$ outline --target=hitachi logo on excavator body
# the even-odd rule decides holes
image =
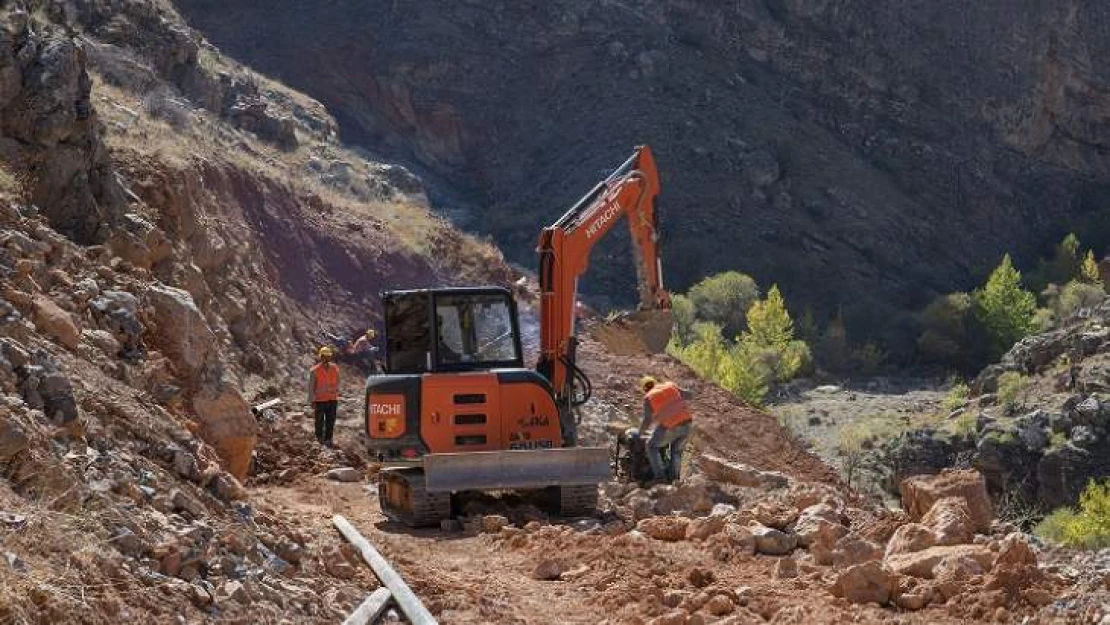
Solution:
[[[405,396],[398,394],[388,394],[386,395],[372,395],[367,407],[368,432],[372,438],[383,438],[390,439],[397,438],[404,434],[406,429],[406,409]]]
[[[373,415],[388,416],[404,416],[404,405],[393,398],[389,398],[393,401],[398,403],[370,403],[370,413]]]
[[[612,204],[602,212],[600,216],[589,225],[586,230],[586,234],[588,239],[592,238],[597,235],[600,230],[611,221],[620,212],[621,208],[619,204]]]

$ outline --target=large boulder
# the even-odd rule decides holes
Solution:
[[[809,547],[814,544],[819,543],[830,546],[834,545],[839,539],[848,534],[849,530],[840,521],[840,514],[829,504],[822,503],[805,508],[800,514],[792,529],[792,533],[798,536],[799,543],[804,547]]]
[[[29,447],[29,440],[23,431],[16,422],[9,420],[7,415],[0,415],[0,463],[5,462],[15,457],[25,450]]]
[[[214,334],[188,292],[156,283],[147,291],[146,296],[154,311],[156,328],[155,339],[159,350],[171,359],[179,375],[189,382],[197,382],[210,363],[210,359],[214,354],[217,342]]]
[[[973,577],[983,574],[985,570],[981,563],[974,559],[965,555],[954,554],[944,557],[933,567],[932,576],[935,581],[933,586],[940,596],[947,600],[963,592]]]
[[[785,531],[790,526],[798,519],[799,515],[798,509],[781,502],[773,501],[766,501],[757,505],[752,511],[753,517],[761,524],[776,529]]]
[[[45,373],[40,380],[37,390],[43,401],[43,408],[47,416],[54,425],[61,425],[70,423],[79,417],[79,412],[71,381],[61,370],[53,370]]]
[[[747,559],[756,553],[755,539],[749,528],[732,522],[725,525],[721,532],[711,535],[707,540],[707,549],[717,560],[726,561],[734,558]]]
[[[1070,442],[1050,448],[1041,458],[1036,467],[1037,482],[1038,486],[1037,499],[1046,509],[1074,505],[1090,479],[1096,479],[1110,473],[1110,439],[1104,438],[1095,450],[1084,449]]]
[[[870,561],[881,560],[884,554],[882,548],[878,545],[857,535],[849,534],[838,541],[829,556],[831,563],[837,567],[843,567]]]
[[[72,385],[68,377],[59,368],[51,355],[43,350],[37,350],[33,356],[33,364],[28,363],[21,365],[18,369],[20,380],[20,388],[24,401],[31,407],[43,410],[49,420],[55,425],[64,425],[78,419],[79,412]]]
[[[690,522],[686,531],[686,539],[698,541],[704,540],[723,531],[725,527],[727,520],[725,516],[714,516],[710,516],[697,519]]]
[[[33,322],[37,328],[68,348],[73,349],[79,344],[81,336],[80,330],[70,314],[62,309],[49,298],[41,295],[33,297]]]
[[[0,30],[0,159],[23,167],[24,188],[30,202],[41,208],[52,226],[78,242],[88,244],[102,241],[122,210],[124,194],[100,135],[99,124],[91,97],[92,82],[86,70],[85,46],[80,45],[77,38],[48,25],[30,24],[26,14],[9,8]]]
[[[989,491],[996,492],[1016,488],[1028,481],[1035,467],[1038,454],[1031,452],[1018,431],[1001,423],[990,423],[983,431],[976,442],[971,465],[983,474]],[[1035,436],[1027,433],[1030,437]]]
[[[891,555],[884,560],[887,566],[892,570],[900,574],[925,579],[932,579],[934,575],[934,568],[944,559],[952,556],[969,558],[975,561],[987,572],[991,569],[995,555],[986,545],[956,545],[932,547],[921,551]]]
[[[89,309],[92,313],[93,317],[101,328],[111,333],[121,346],[119,355],[130,358],[139,357],[142,352],[142,336],[145,330],[137,315],[139,301],[132,293],[109,290],[102,293],[89,302]]]
[[[1037,566],[1037,556],[1025,535],[1018,533],[1011,533],[1005,537],[1001,543],[998,553],[994,561],[994,567]]]
[[[699,464],[704,474],[712,480],[746,487],[768,489],[786,488],[790,481],[788,477],[780,473],[761,471],[744,464],[729,461],[720,457],[706,454],[700,457]]]
[[[843,598],[851,603],[875,603],[883,606],[890,601],[897,584],[896,578],[880,562],[871,561],[852,566],[841,572],[831,588],[831,592],[835,596]]]
[[[690,523],[689,519],[682,517],[668,516],[666,517],[653,517],[642,520],[636,526],[637,530],[657,540],[673,542],[684,540]]]
[[[973,539],[975,527],[967,501],[962,497],[946,497],[936,501],[922,520],[922,524],[930,529],[936,538],[936,545],[951,545],[971,543]]]
[[[899,527],[894,533],[887,545],[885,553],[887,557],[894,555],[919,552],[937,545],[937,537],[932,530],[922,524],[916,523],[909,523]]]
[[[900,488],[903,506],[914,522],[923,519],[936,502],[947,497],[960,497],[965,500],[976,532],[985,533],[989,531],[990,524],[994,517],[984,478],[981,473],[973,470],[958,470],[948,469],[935,476],[918,476],[909,478],[903,481]]]
[[[227,471],[240,481],[244,481],[250,468],[252,455],[257,438],[257,423],[245,401],[237,389],[225,384],[221,384],[210,388],[203,389],[194,396],[192,402],[194,411],[200,425],[199,436],[215,449]]]
[[[752,522],[748,527],[755,540],[755,552],[766,555],[789,555],[798,545],[798,536]]]
[[[657,486],[649,491],[650,495],[655,498],[654,509],[657,515],[669,515],[675,513],[706,513],[712,510],[714,502],[710,493],[710,485],[704,476],[694,475],[686,479],[680,484],[676,486]]]

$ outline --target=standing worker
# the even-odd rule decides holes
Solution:
[[[644,432],[650,424],[655,426],[647,445],[647,453],[655,482],[674,482],[680,479],[683,450],[691,434],[693,419],[685,400],[693,394],[680,388],[673,382],[668,381],[661,383],[651,376],[644,376],[639,383],[644,394],[643,415],[640,431]],[[668,466],[664,467],[661,450],[668,448],[669,461]]]
[[[308,400],[314,409],[316,437],[321,444],[327,447],[333,447],[332,438],[337,411],[339,386],[339,375],[338,366],[331,362],[335,351],[329,346],[323,346],[318,353],[319,363],[312,367],[309,374],[309,387]]]

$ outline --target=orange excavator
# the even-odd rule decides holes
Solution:
[[[587,269],[592,248],[623,218],[629,224],[636,261],[641,310],[607,325],[601,339],[624,350],[658,351],[665,347],[671,328],[670,298],[662,282],[655,201],[660,185],[651,149],[643,146],[542,233],[539,240],[539,351],[535,369],[525,367],[516,301],[508,290],[496,287],[440,288],[383,292],[385,336],[385,372],[366,379],[365,424],[371,452],[388,465],[380,474],[379,491],[381,509],[388,517],[411,526],[436,525],[452,516],[452,495],[465,491],[544,490],[563,516],[585,515],[597,507],[597,484],[611,477],[609,448],[579,446],[575,409],[590,399],[590,380],[576,363],[576,312],[578,279]]]

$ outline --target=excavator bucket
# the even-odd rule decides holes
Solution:
[[[651,354],[663,352],[670,340],[673,326],[673,315],[670,310],[648,310],[623,314],[607,321],[593,330],[593,337],[605,345],[613,354],[625,356],[640,354]]]
[[[508,490],[596,484],[607,481],[612,475],[610,451],[602,446],[550,449],[430,454],[422,457],[427,492],[450,492],[470,490]]]

